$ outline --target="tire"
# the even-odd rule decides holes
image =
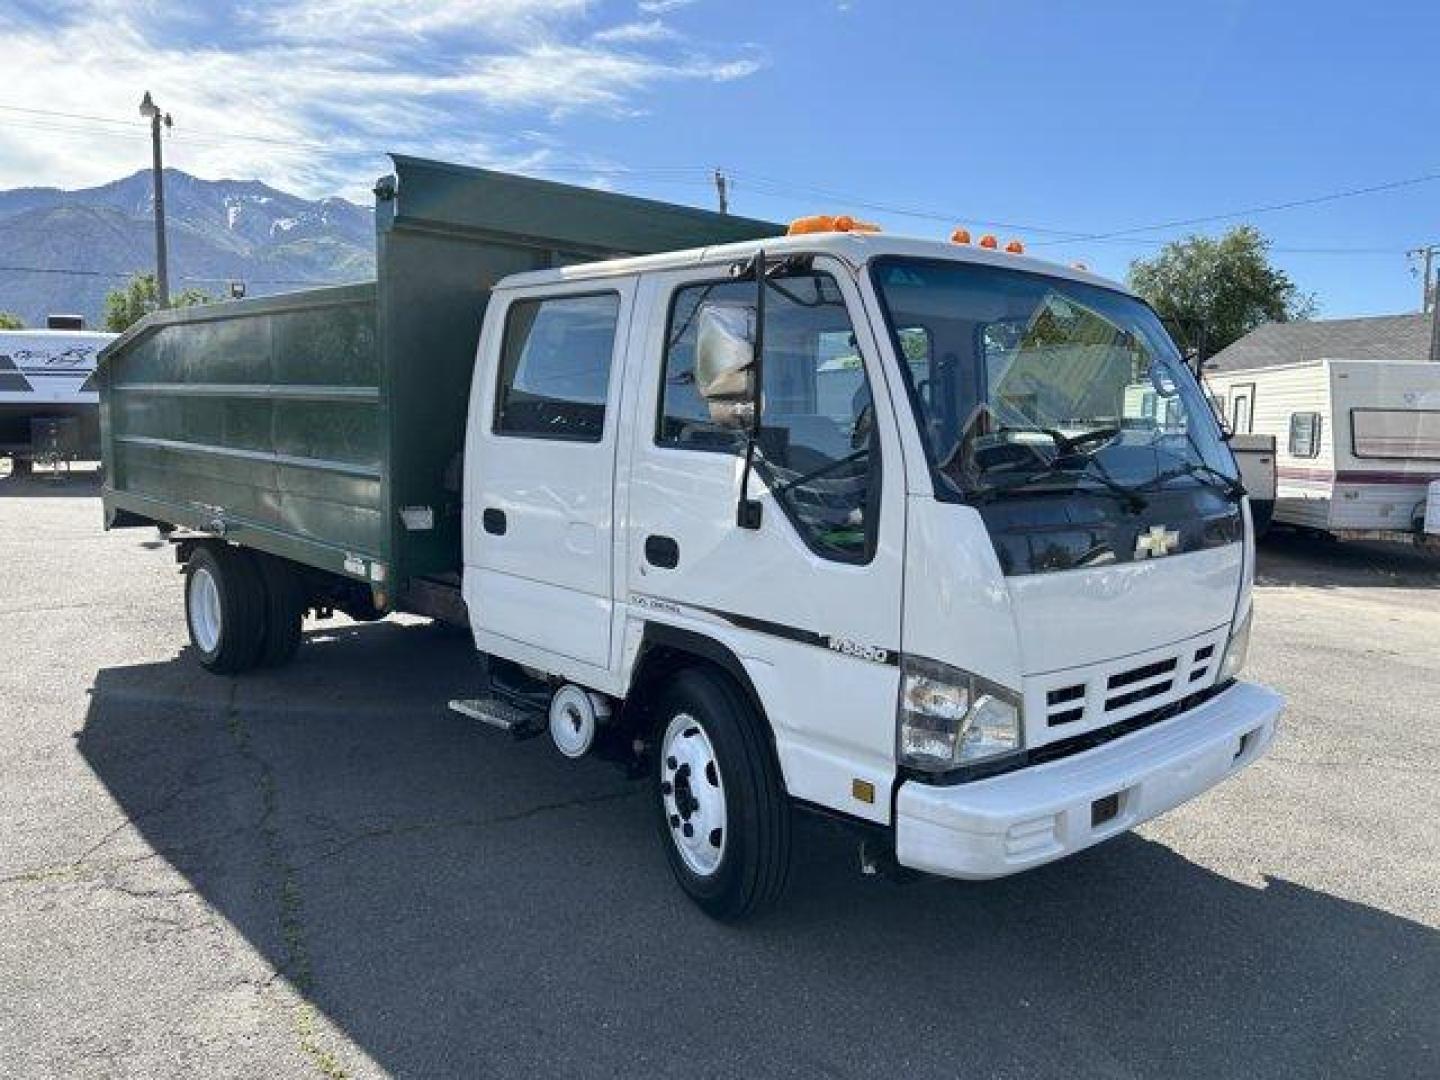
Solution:
[[[254,667],[259,655],[263,637],[265,597],[263,584],[253,562],[247,553],[223,544],[207,543],[197,547],[186,564],[185,579],[186,620],[192,646],[202,666],[214,674],[231,675],[242,673]]]
[[[720,920],[739,920],[759,913],[779,901],[788,879],[791,845],[791,807],[761,718],[731,678],[707,668],[687,668],[675,674],[659,696],[653,782],[659,832],[670,866],[681,888],[704,912]]]
[[[301,642],[306,599],[303,582],[293,566],[284,560],[257,552],[254,557],[265,593],[263,637],[258,657],[258,666],[271,668],[284,666],[293,660]]]

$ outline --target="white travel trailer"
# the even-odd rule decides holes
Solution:
[[[1276,442],[1276,522],[1354,538],[1430,539],[1424,524],[1428,484],[1440,477],[1440,365],[1420,362],[1322,359],[1253,369],[1208,373],[1208,383],[1231,429],[1239,435],[1272,435]]]
[[[0,331],[0,455],[12,458],[12,473],[27,473],[35,460],[52,455],[58,459],[99,458],[98,392],[93,381],[97,355],[117,334],[97,332],[48,330]]]

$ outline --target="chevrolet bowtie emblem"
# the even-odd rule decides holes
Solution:
[[[1137,536],[1135,548],[1135,559],[1140,559],[1161,557],[1169,554],[1179,545],[1180,535],[1178,531],[1168,529],[1162,525],[1155,525]]]

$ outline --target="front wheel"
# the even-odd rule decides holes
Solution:
[[[656,745],[655,792],[662,841],[673,873],[684,891],[707,913],[720,919],[741,919],[773,905],[784,891],[790,863],[790,808],[775,758],[762,726],[764,722],[742,692],[726,675],[693,667],[679,672],[661,696]]]

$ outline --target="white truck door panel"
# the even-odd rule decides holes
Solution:
[[[888,821],[899,657],[905,497],[903,459],[878,355],[851,278],[841,265],[817,258],[816,265],[835,285],[826,315],[800,305],[786,323],[784,298],[772,293],[767,301],[765,428],[772,442],[770,464],[752,474],[750,492],[763,505],[761,528],[749,531],[735,523],[743,460],[719,433],[707,430],[699,398],[690,399],[688,421],[674,426],[666,394],[685,399],[689,371],[661,368],[667,349],[685,350],[685,323],[698,288],[727,278],[724,266],[655,276],[646,282],[653,317],[633,345],[646,357],[636,399],[635,439],[627,492],[627,555],[629,620],[678,624],[722,641],[739,655],[765,704],[790,793],[876,821]],[[781,506],[771,486],[848,457],[858,445],[878,448],[879,462],[863,483],[880,491],[847,510],[855,475],[819,489],[821,502],[834,498],[840,507],[806,506],[797,514]],[[877,519],[867,552],[846,529],[847,514]],[[702,302],[740,303],[755,285],[728,282]],[[875,428],[872,442],[853,423],[867,408]],[[873,785],[872,801],[863,801],[857,779]],[[675,566],[662,565],[671,545]],[[694,354],[671,365],[686,368]]]
[[[477,631],[602,668],[609,667],[613,605],[614,481],[619,410],[617,398],[634,286],[633,278],[610,282],[540,288],[491,300],[504,305],[487,328],[474,392],[468,453],[475,455],[467,491],[465,595]]]

